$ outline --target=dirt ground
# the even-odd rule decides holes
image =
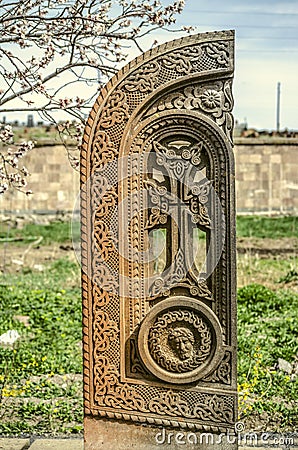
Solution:
[[[297,255],[298,249],[298,238],[294,237],[288,238],[273,239],[269,238],[239,238],[237,241],[237,247],[238,253],[244,253],[251,252],[267,258],[273,256],[277,256],[281,257],[285,255]]]
[[[237,283],[238,287],[253,283],[257,283],[262,284],[272,289],[277,289],[285,287],[292,289],[298,292],[298,286],[297,277],[284,283],[278,281],[284,277],[291,271],[297,272],[298,238],[292,237],[279,239],[239,238],[237,242]],[[76,262],[80,265],[80,246],[79,242],[74,243],[70,241],[62,244],[56,243],[52,245],[41,245],[35,241],[27,245],[9,242],[0,245],[0,273],[6,275],[19,273],[23,271],[43,271],[47,265],[56,260],[62,258],[66,258],[71,261]]]
[[[0,245],[0,269],[2,273],[16,273],[20,271],[24,268],[28,268],[32,270],[42,270],[49,263],[61,258],[66,258],[72,261],[77,261],[79,264],[80,256],[79,243],[73,243],[70,241],[63,244],[56,243],[52,245],[41,245],[37,242],[33,242],[27,245],[22,245],[9,242]],[[238,238],[237,245],[238,261],[244,255],[254,258],[261,259],[270,259],[277,260],[297,257],[298,251],[298,238],[293,237],[289,238],[273,239],[268,238],[264,239],[254,238]]]
[[[80,255],[78,245],[75,252],[71,241],[68,242],[63,244],[56,243],[52,245],[39,245],[34,242],[28,245],[16,245],[10,242],[1,245],[0,250],[0,269],[2,273],[8,273],[12,274],[17,273],[25,269],[30,269],[36,271],[42,271],[49,263],[62,258],[66,258],[79,264]]]

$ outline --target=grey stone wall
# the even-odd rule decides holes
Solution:
[[[28,196],[21,192],[13,191],[0,197],[0,211],[7,211],[22,212],[29,211],[35,211],[41,213],[49,212],[53,213],[59,211],[72,211],[74,207],[76,199],[79,193],[79,172],[71,168],[67,153],[63,145],[57,145],[49,144],[44,146],[35,148],[24,158],[23,163],[27,168],[30,174],[28,178],[28,187],[34,193]]]
[[[236,187],[237,213],[265,213],[272,214],[276,213],[285,214],[297,214],[298,210],[298,139],[294,138],[270,138],[272,139],[235,138],[235,145],[236,173]]]
[[[236,189],[237,213],[294,214],[298,214],[298,138],[235,138],[236,180]],[[71,168],[64,146],[51,144],[33,149],[23,162],[31,174],[28,180],[28,186],[34,193],[29,196],[19,192],[14,192],[0,197],[0,210],[4,212],[11,211],[19,213],[30,212],[44,213],[71,212],[74,208],[79,191],[79,173]]]

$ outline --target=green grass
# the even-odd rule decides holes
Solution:
[[[69,222],[56,221],[47,225],[27,224],[22,229],[18,229],[11,227],[9,229],[6,223],[0,225],[0,241],[19,239],[17,242],[26,244],[29,241],[41,236],[43,237],[42,244],[47,245],[56,242],[62,243],[72,239],[72,234],[75,240],[79,240],[80,228],[79,222],[72,223],[73,229],[71,231],[71,226]],[[237,237],[244,237],[267,238],[273,238],[298,237],[297,222],[297,217],[281,217],[275,218],[252,216],[237,216]]]
[[[282,217],[271,217],[249,216],[237,216],[237,236],[240,237],[271,238],[278,239],[276,238],[294,237],[298,237],[298,231],[297,227],[298,225],[296,216]]]
[[[57,222],[52,222],[47,225],[29,224],[24,225],[23,229],[12,228],[5,224],[0,224],[0,242],[12,242],[14,241],[18,244],[26,244],[30,241],[36,240],[40,237],[42,237],[41,245],[50,245],[56,242],[61,243],[66,242],[72,239],[79,240],[80,230],[80,226],[79,222],[73,222],[72,225],[68,222],[55,221]]]
[[[293,255],[279,257],[275,259],[269,258],[261,258],[257,255],[248,252],[243,254],[239,254],[237,257],[237,283],[239,287],[249,284],[255,283],[259,283],[273,289],[278,289],[290,283],[298,280],[297,273],[297,257]]]
[[[1,334],[7,329],[16,329],[23,337],[13,358],[14,366],[9,369],[10,375],[13,379],[25,376],[36,375],[35,365],[39,366],[39,375],[52,372],[57,373],[76,373],[81,371],[81,365],[76,357],[80,352],[78,344],[81,340],[81,309],[80,290],[79,286],[74,286],[70,281],[75,277],[79,277],[79,269],[77,265],[66,260],[58,260],[43,273],[31,273],[13,276],[8,279],[4,276],[0,285],[0,296],[2,300],[2,308],[6,314],[1,314],[0,325]],[[2,361],[11,360],[12,352],[8,349],[0,349],[3,357]],[[18,320],[14,319],[15,316],[28,316],[29,326],[26,326]]]
[[[40,145],[42,145],[45,143],[50,143],[65,144],[77,146],[77,142],[74,136],[75,132],[75,127],[71,127],[62,135],[60,135],[59,131],[53,127],[44,126],[26,127],[13,127],[14,137],[14,142],[19,143],[25,140],[26,141],[31,140],[35,142]]]
[[[50,131],[47,127],[43,127],[39,126],[37,127],[13,127],[14,134],[14,138],[15,142],[21,142],[22,140],[26,140],[41,141],[46,140],[51,141],[55,141],[59,139],[59,133],[54,129],[50,129]]]
[[[0,348],[0,387],[2,395],[0,410],[0,435],[38,434],[81,433],[83,412],[81,375],[82,369],[80,267],[66,259],[60,259],[46,266],[43,272],[25,271],[15,275],[1,275],[0,284],[1,311],[0,320],[0,335],[11,329],[17,330],[21,337],[12,348]],[[279,288],[291,286],[297,281],[297,270],[294,256],[283,259],[260,259],[241,254],[238,263],[238,271],[244,282],[238,292],[238,366],[240,397],[240,416],[245,422],[266,414],[270,431],[284,430],[295,431],[298,415],[296,401],[298,394],[298,380],[276,369],[277,358],[283,358],[292,364],[298,351],[297,317],[298,297],[294,290]],[[43,236],[42,244],[70,241],[70,227],[68,223],[56,222],[49,225],[27,225],[21,230],[2,230],[0,237],[21,237]],[[256,237],[261,231],[259,219],[240,217],[238,222]],[[294,218],[284,218],[276,229],[282,230],[283,237],[293,236],[295,223]],[[276,219],[262,219],[264,228],[274,230]],[[79,235],[79,227],[77,223],[75,232]],[[255,280],[261,280],[261,284],[251,282]]]
[[[32,432],[39,433],[80,432],[82,428],[82,389],[80,376],[75,383],[69,381],[69,374],[82,374],[81,338],[81,297],[79,283],[79,266],[66,260],[58,260],[42,273],[31,273],[1,278],[0,293],[2,312],[0,319],[0,335],[11,329],[17,330],[21,337],[12,347],[0,348],[0,383],[2,394],[0,434],[8,434]],[[57,376],[64,377],[66,373],[68,378],[61,386],[54,381]],[[26,325],[21,321],[25,317]],[[28,412],[28,420],[24,412]]]
[[[290,431],[295,431],[298,417],[298,406],[296,401],[298,397],[298,377],[292,377],[276,368],[279,357],[293,364],[298,353],[298,332],[297,325],[298,295],[288,290],[273,291],[259,284],[252,284],[238,290],[238,378],[240,389],[240,410],[242,418],[265,413],[269,414],[273,426]]]
[[[80,374],[82,369],[82,357],[80,348],[81,336],[81,296],[79,286],[79,269],[77,265],[66,260],[58,260],[41,273],[19,274],[8,279],[3,276],[0,286],[3,313],[0,320],[0,335],[9,329],[16,329],[22,337],[13,348],[0,348],[1,376],[3,400],[0,414],[2,418],[0,434],[42,433],[80,433],[82,429],[82,388],[80,379],[71,380],[71,375]],[[270,416],[277,429],[293,430],[298,416],[298,411],[294,401],[298,395],[298,379],[291,380],[288,375],[275,369],[278,358],[282,358],[292,363],[298,351],[298,333],[296,323],[298,304],[298,295],[288,290],[279,290],[273,291],[261,285],[254,284],[238,289],[238,366],[240,393],[240,418],[245,420],[265,412]],[[16,316],[28,316],[29,327],[19,321]]]

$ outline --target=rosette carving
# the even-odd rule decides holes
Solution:
[[[233,119],[231,113],[233,106],[233,99],[231,89],[231,79],[224,82],[218,82],[211,85],[207,85],[188,86],[177,92],[165,95],[165,96],[157,101],[147,112],[147,117],[151,116],[157,112],[166,110],[177,109],[197,110],[211,116],[211,117],[219,126],[223,128],[230,141],[232,141],[232,135],[231,131],[233,127]]]

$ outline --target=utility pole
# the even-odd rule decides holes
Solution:
[[[276,129],[278,133],[280,130],[280,87],[281,83],[279,81],[277,84],[277,106],[276,123]]]

